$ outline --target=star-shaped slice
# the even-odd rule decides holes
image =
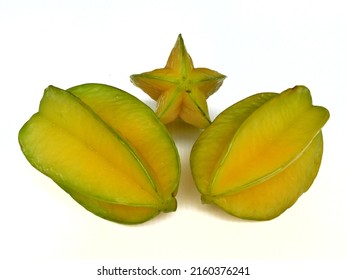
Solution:
[[[157,101],[157,115],[164,124],[169,123],[179,118],[192,125],[201,128],[206,128],[211,122],[208,111],[207,98],[219,89],[223,82],[226,76],[208,68],[194,68],[193,62],[185,47],[183,39],[180,33],[165,67],[140,74],[131,75],[131,80],[133,84],[140,88],[145,92],[153,99]]]

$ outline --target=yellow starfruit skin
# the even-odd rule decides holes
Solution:
[[[329,111],[324,107],[312,105],[312,100],[310,92],[305,86],[297,86],[280,93],[260,93],[247,98],[226,109],[214,121],[200,136],[192,148],[191,160],[192,175],[204,202],[215,204],[227,212],[241,218],[259,220],[267,220],[278,216],[291,206],[310,187],[318,173],[323,151],[323,139],[321,130],[329,118]]]
[[[39,107],[39,111],[28,120],[19,131],[18,140],[23,153],[32,166],[53,180],[76,201],[89,211],[105,219],[125,224],[136,224],[145,222],[162,212],[168,212],[175,211],[177,207],[176,197],[180,174],[180,163],[177,149],[173,140],[166,128],[148,106],[130,94],[114,87],[101,84],[84,84],[65,90],[50,85],[45,91]]]
[[[133,84],[141,89],[157,102],[157,115],[165,125],[179,118],[187,123],[200,128],[206,128],[211,122],[206,99],[218,90],[226,77],[216,71],[206,68],[194,68],[193,61],[188,53],[181,35],[179,35],[174,47],[171,52],[165,67],[140,74],[135,74],[130,77]]]

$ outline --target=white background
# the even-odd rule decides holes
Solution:
[[[338,268],[334,261],[346,262],[347,256],[346,124],[347,38],[347,2],[335,0],[323,1],[269,1],[197,0],[161,1],[110,0],[84,1],[65,0],[55,1],[40,1],[0,0],[0,47],[1,135],[0,139],[1,189],[0,213],[1,217],[0,248],[1,259],[6,258],[6,266],[13,277],[19,274],[38,276],[42,261],[46,262],[46,270],[54,269],[67,261],[77,261],[92,279],[97,266],[93,262],[116,265],[122,261],[134,266],[146,261],[152,264],[160,260],[170,266],[183,262],[187,265],[228,263],[253,264],[255,260],[309,261],[311,265],[308,273],[323,273],[325,269],[321,262],[330,261],[333,274]],[[84,210],[48,178],[32,168],[21,153],[17,139],[19,129],[37,109],[44,90],[50,84],[64,88],[88,82],[106,83],[130,92],[154,108],[155,104],[147,95],[130,83],[129,75],[163,67],[179,33],[183,35],[187,49],[197,67],[207,67],[228,75],[223,85],[208,101],[212,118],[232,104],[254,93],[266,91],[280,92],[298,84],[306,85],[311,90],[314,104],[328,108],[332,116],[323,130],[325,142],[323,160],[320,171],[310,190],[300,198],[296,204],[278,218],[265,222],[251,222],[234,218],[211,206],[202,205],[192,180],[189,168],[189,151],[200,131],[186,127],[170,126],[181,156],[182,175],[178,197],[178,208],[176,212],[159,216],[143,225],[125,226],[103,220]],[[65,274],[79,273],[70,268]]]

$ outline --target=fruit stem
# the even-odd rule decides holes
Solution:
[[[166,202],[166,203],[163,204],[163,209],[161,210],[165,213],[172,212],[176,211],[177,207],[177,200],[173,197],[169,198]]]
[[[209,195],[201,195],[201,202],[204,204],[211,204],[213,201],[213,197]]]

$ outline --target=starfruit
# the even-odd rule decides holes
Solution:
[[[280,93],[262,93],[251,96],[231,106],[221,113],[214,121],[198,138],[192,149],[190,159],[192,174],[197,187],[201,194],[203,202],[214,204],[230,214],[244,219],[261,220],[270,220],[280,215],[295,203],[300,196],[309,189],[318,173],[323,153],[323,138],[321,129],[329,118],[329,112],[325,107],[313,106],[310,91],[305,86],[297,86]]]
[[[169,133],[150,108],[132,95],[114,87],[101,84],[84,84],[65,90],[50,86],[45,91],[39,107],[39,111],[30,118],[20,130],[19,135],[20,146],[27,160],[37,169],[49,177],[86,209],[103,218],[120,223],[131,224],[142,223],[163,212],[175,211],[177,206],[175,196],[177,191],[180,174],[180,164],[177,149]]]
[[[163,123],[169,123],[179,118],[187,123],[200,128],[206,128],[211,122],[208,111],[207,98],[218,90],[222,84],[226,76],[207,68],[194,68],[193,62],[186,49],[182,36],[180,34],[171,52],[165,67],[140,74],[135,74],[130,77],[133,84],[140,88],[145,92],[153,99],[157,101],[157,114]]]

